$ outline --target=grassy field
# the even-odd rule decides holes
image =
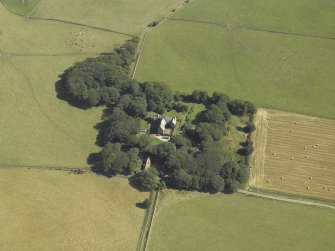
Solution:
[[[316,208],[292,204],[237,195],[230,196],[221,194],[206,196],[189,195],[185,192],[185,200],[175,195],[171,198],[168,193],[161,203],[166,205],[160,209],[155,217],[152,234],[148,250],[162,251],[167,250],[183,251],[206,250],[296,250],[333,250],[335,243],[334,237],[335,231],[334,225],[335,221],[334,212],[328,209]],[[176,202],[172,202],[176,198]]]
[[[116,178],[110,179],[92,174],[75,175],[62,171],[42,171],[34,169],[11,169],[1,168],[0,173],[0,220],[2,227],[0,231],[0,250],[7,250],[63,250],[135,250],[145,211],[136,207],[136,203],[143,201],[149,194],[139,192],[128,185],[128,180],[123,178]]]
[[[335,18],[333,14],[335,9],[335,3],[331,0],[306,0],[302,1],[296,0],[284,0],[280,1],[274,0],[259,0],[255,1],[237,0],[213,0],[209,1],[203,0],[195,0],[185,9],[177,14],[175,18],[189,19],[191,20],[212,22],[220,24],[229,24],[234,27],[253,28],[264,30],[310,35],[322,36],[335,38]]]
[[[250,181],[251,186],[268,190],[296,194],[302,196],[307,196],[335,200],[335,158],[333,151],[335,148],[335,121],[333,120],[305,116],[273,110],[259,110],[257,118],[257,130],[255,134],[255,141],[256,151],[254,156],[255,162]]]
[[[1,3],[6,6],[9,10],[15,13],[20,15],[25,16],[32,12],[35,7],[42,1],[40,0],[0,0],[0,4]]]
[[[61,0],[56,1],[50,0],[44,0],[34,13],[33,17],[53,18],[58,19],[86,24],[99,27],[106,28],[121,32],[139,35],[144,28],[150,23],[155,20],[158,20],[175,8],[182,4],[184,0],[147,0],[143,1],[133,0],[125,0],[121,1],[115,0],[89,0],[84,3],[80,0],[71,0],[73,1]]]
[[[335,64],[335,40],[317,38],[305,36],[286,35],[232,26],[209,24],[191,21],[169,20],[148,35],[135,78],[142,81],[147,80],[164,81],[175,90],[190,91],[197,89],[204,89],[210,92],[217,90],[225,92],[235,98],[241,98],[251,100],[260,106],[334,118],[335,101],[332,96],[335,91],[335,75],[331,66]],[[323,32],[335,37],[335,33],[331,33],[327,20],[318,20],[317,24]],[[177,14],[177,17],[182,16],[203,1],[199,0],[192,3]],[[241,7],[238,12],[232,9],[235,14],[248,14],[247,10]],[[212,1],[205,4],[211,5],[218,1]],[[295,23],[305,22],[298,19]],[[283,29],[289,24],[283,24]],[[310,9],[310,5],[303,8]],[[318,11],[323,13],[323,8]],[[305,31],[296,29],[302,33]],[[253,12],[253,8],[248,11]]]
[[[0,115],[2,119],[2,128],[0,134],[2,145],[0,152],[0,165],[25,165],[70,166],[87,166],[86,161],[88,154],[97,150],[94,144],[97,133],[93,126],[100,120],[101,109],[92,109],[85,111],[71,106],[58,98],[55,89],[55,84],[58,79],[59,74],[76,62],[83,60],[88,57],[95,57],[102,52],[111,51],[118,44],[122,44],[128,37],[98,30],[82,28],[78,26],[44,21],[23,19],[6,11],[4,7],[0,4],[0,23],[7,23],[0,28],[0,86],[1,100]],[[79,45],[74,44],[79,40]]]

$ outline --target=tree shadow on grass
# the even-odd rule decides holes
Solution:
[[[57,98],[58,98],[66,102],[72,106],[82,109],[86,110],[90,108],[90,106],[85,103],[74,99],[68,92],[66,87],[65,86],[64,74],[60,76],[60,78],[55,84],[55,90],[57,94]]]

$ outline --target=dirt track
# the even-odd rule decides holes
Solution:
[[[254,192],[250,192],[245,190],[238,190],[238,192],[244,194],[252,196],[257,197],[275,200],[283,201],[287,202],[294,203],[311,206],[325,207],[327,208],[334,209],[335,211],[335,206],[333,206],[326,204],[316,202],[306,201],[301,200],[293,199],[277,196],[263,194]]]

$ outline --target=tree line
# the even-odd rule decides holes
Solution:
[[[133,38],[111,53],[101,55],[96,58],[90,58],[76,64],[62,74],[59,83],[63,98],[73,105],[86,109],[95,106],[106,106],[103,116],[103,120],[96,125],[99,132],[96,143],[103,148],[99,154],[93,154],[88,158],[93,170],[98,173],[110,176],[119,174],[130,175],[134,185],[143,190],[150,190],[165,186],[182,189],[216,192],[233,192],[247,181],[248,175],[249,156],[253,150],[251,134],[254,129],[253,118],[256,108],[251,102],[240,100],[233,100],[226,94],[215,92],[211,95],[204,91],[196,90],[189,94],[172,91],[168,86],[159,82],[138,82],[129,77],[130,69],[134,59],[138,42],[137,38]],[[162,114],[171,109],[186,113],[189,107],[184,102],[191,102],[205,105],[206,109],[198,115],[193,126],[187,125],[182,126],[180,135],[172,136],[170,142],[157,144],[154,138],[147,134],[140,134],[140,120],[144,118],[148,112],[154,112]],[[227,123],[233,115],[249,117],[249,121],[244,129],[248,136],[240,153],[244,158],[238,162],[230,160],[225,154],[222,139],[229,133]],[[141,162],[149,156],[158,169],[140,170]]]

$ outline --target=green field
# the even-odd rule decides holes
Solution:
[[[136,203],[143,201],[149,194],[139,192],[128,185],[128,180],[123,178],[115,178],[111,179],[93,174],[74,175],[64,171],[13,169],[1,168],[0,173],[0,221],[2,227],[0,231],[0,250],[7,250],[114,250],[135,250],[144,217],[145,211],[136,207]]]
[[[174,195],[171,199],[168,193],[162,201],[163,207],[159,209],[155,219],[149,244],[149,250],[156,251],[173,250],[192,251],[199,250],[203,251],[210,250],[295,250],[321,250],[325,251],[334,249],[335,241],[333,237],[335,233],[335,216],[333,210],[305,206],[249,197],[242,195],[224,195],[220,194],[200,197],[194,194],[192,199],[186,199],[192,196],[185,193],[186,200]]]
[[[0,40],[0,88],[1,102],[0,115],[3,120],[3,124],[0,134],[2,145],[0,152],[0,165],[21,165],[74,166],[87,166],[86,159],[89,154],[97,150],[94,144],[97,132],[93,127],[100,119],[102,108],[97,109],[83,110],[73,107],[58,98],[55,89],[55,84],[58,79],[59,74],[76,62],[83,60],[88,57],[96,57],[100,52],[112,51],[117,44],[123,43],[128,37],[98,30],[79,27],[78,26],[38,20],[26,20],[6,11],[4,7],[0,4],[0,22],[9,24],[1,27]],[[80,45],[73,45],[73,40],[80,41]]]
[[[139,35],[144,28],[152,21],[160,19],[173,9],[179,6],[179,5],[185,1],[179,0],[147,0],[143,1],[133,0],[88,0],[84,4],[82,0],[60,0],[56,1],[50,0],[44,0],[34,13],[32,17],[52,18],[81,23],[113,30],[121,32]]]
[[[164,81],[175,90],[190,91],[197,89],[204,89],[210,92],[217,90],[224,92],[235,98],[240,98],[250,100],[260,106],[279,109],[320,116],[335,118],[333,93],[335,93],[335,75],[333,69],[335,62],[335,40],[307,36],[287,35],[235,26],[234,22],[257,27],[261,29],[271,29],[266,26],[259,26],[262,23],[270,26],[272,16],[279,16],[284,13],[277,10],[273,0],[269,2],[274,4],[271,9],[274,13],[270,15],[257,15],[260,10],[256,7],[265,1],[258,0],[256,4],[245,8],[232,1],[221,1],[220,8],[215,5],[218,1],[207,1],[197,0],[178,13],[175,18],[199,19],[212,22],[227,23],[231,22],[218,19],[224,16],[225,11],[235,18],[230,26],[179,20],[169,20],[150,33],[147,38],[135,78],[142,81],[147,80]],[[335,10],[334,4],[319,0],[320,5],[326,5],[315,13],[326,13],[315,22],[311,19],[305,21],[302,16],[293,14],[300,11],[298,1],[294,1],[291,5],[287,4],[285,8],[292,8],[289,20],[283,21],[280,27],[270,28],[282,32],[292,23],[291,27],[285,32],[307,33],[310,21],[319,27],[319,33],[312,26],[309,34],[321,36],[335,37],[334,21],[330,22],[333,17],[328,14],[330,10]],[[316,7],[309,1],[303,4],[306,11]],[[213,15],[205,8],[202,12],[203,4],[210,10],[217,8]],[[246,15],[251,20],[239,18]],[[271,5],[267,4],[264,6],[270,9]],[[219,16],[219,10],[224,14]]]
[[[322,36],[335,38],[335,19],[334,15],[335,5],[334,1],[330,0],[306,0],[302,1],[296,0],[284,0],[280,1],[274,0],[259,0],[255,1],[239,0],[195,0],[186,8],[177,14],[174,18],[179,18],[195,20],[212,22],[220,24],[230,24],[236,27],[248,27],[257,29],[300,34]]]
[[[14,13],[25,16],[32,12],[35,7],[42,1],[40,0],[0,0],[0,4],[1,3],[7,7],[5,8],[7,8]]]

